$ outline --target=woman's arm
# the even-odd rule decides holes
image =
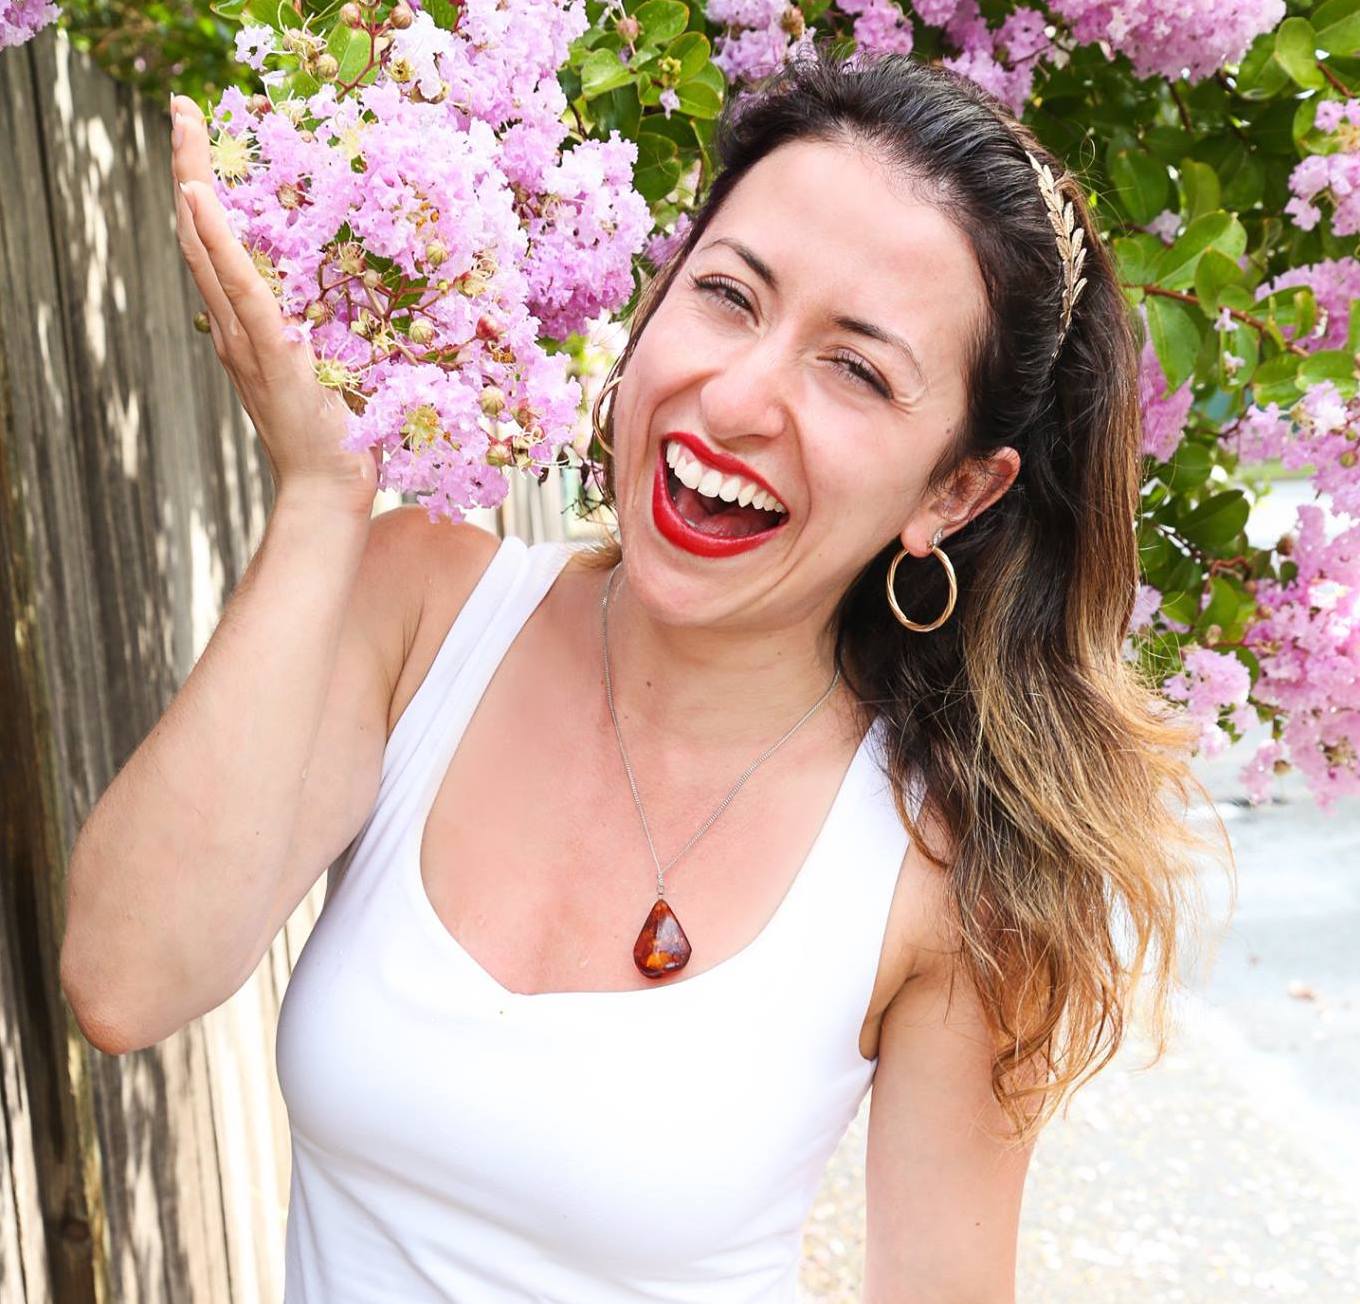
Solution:
[[[1009,1150],[994,1135],[1005,1134],[1007,1123],[990,1090],[991,1045],[976,992],[959,973],[949,991],[954,955],[945,946],[930,950],[884,1013],[880,1032],[879,1059],[871,1093],[867,1171],[867,1241],[864,1304],[1013,1304],[1019,1217],[1023,1186],[1033,1146]]]

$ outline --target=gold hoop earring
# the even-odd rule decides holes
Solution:
[[[950,591],[948,601],[942,614],[930,623],[918,623],[909,619],[902,610],[895,596],[894,583],[898,565],[910,552],[903,547],[891,563],[887,576],[887,595],[890,606],[897,620],[905,627],[915,632],[928,632],[941,626],[951,615],[957,599],[957,582],[952,564],[938,543],[944,531],[938,529],[931,544],[931,550],[944,567]]]
[[[611,458],[615,455],[612,447],[605,439],[601,429],[599,413],[605,396],[613,390],[621,381],[623,377],[619,375],[602,386],[592,406],[592,431],[596,439]]]

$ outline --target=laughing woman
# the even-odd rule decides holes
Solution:
[[[405,507],[372,520],[373,459],[338,451],[344,413],[321,391],[211,194],[203,119],[182,101],[180,240],[212,317],[214,340],[269,451],[279,493],[264,543],[199,666],[87,822],[72,865],[66,987],[90,1040],[115,1053],[159,1040],[235,992],[328,865],[327,902],[291,977],[278,1032],[278,1069],[293,1132],[287,1304],[452,1300],[489,1304],[793,1304],[803,1223],[829,1157],[871,1085],[865,1299],[873,1304],[1005,1304],[1013,1299],[1021,1191],[1034,1139],[1057,1105],[1116,1051],[1137,991],[1160,1046],[1186,932],[1198,914],[1187,739],[1121,654],[1138,580],[1139,432],[1137,353],[1126,303],[1076,183],[1016,119],[967,80],[897,55],[844,66],[822,47],[725,109],[716,134],[721,168],[674,256],[649,285],[595,414],[618,539],[528,545]]]

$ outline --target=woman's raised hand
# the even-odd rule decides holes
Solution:
[[[308,341],[286,339],[280,305],[248,253],[231,232],[224,209],[213,189],[206,121],[196,104],[185,96],[172,96],[174,177],[176,182],[177,230],[180,249],[205,303],[214,347],[262,441],[271,466],[276,493],[320,498],[340,508],[370,514],[378,482],[379,449],[349,452],[340,447],[350,409],[338,393],[319,383],[313,370],[315,356]]]

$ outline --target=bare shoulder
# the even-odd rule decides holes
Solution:
[[[399,506],[375,518],[373,529],[384,537],[378,544],[386,573],[402,575],[405,598],[404,650],[389,709],[388,728],[389,735],[428,671],[452,623],[480,579],[502,541],[497,535],[468,521],[431,520],[424,506],[410,504]]]
[[[926,804],[919,818],[922,838],[911,838],[903,863],[893,905],[895,919],[890,927],[896,950],[894,973],[898,980],[889,995],[895,998],[910,983],[939,977],[951,970],[961,945],[961,931],[951,872],[955,857],[955,839],[941,817]]]

